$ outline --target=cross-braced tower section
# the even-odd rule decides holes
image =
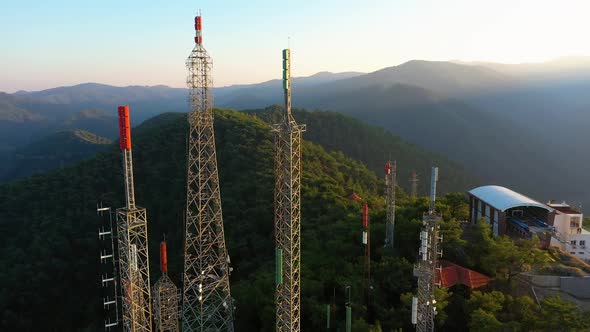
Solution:
[[[300,230],[301,208],[301,146],[302,134],[305,130],[305,125],[298,125],[291,113],[290,49],[284,49],[283,54],[283,85],[285,105],[282,121],[274,126],[275,140],[275,196],[274,200],[276,255],[276,290],[275,294],[276,312],[276,331],[300,331]]]
[[[414,274],[418,279],[418,285],[417,296],[413,298],[412,307],[412,322],[416,327],[416,331],[423,332],[427,332],[434,331],[434,320],[436,313],[434,291],[435,287],[440,286],[436,282],[436,275],[439,268],[438,260],[442,253],[439,249],[439,243],[442,239],[439,235],[439,224],[441,220],[441,216],[435,212],[436,189],[436,185],[438,178],[438,168],[433,166],[431,180],[431,195],[429,211],[423,215],[423,228],[420,234],[420,248],[419,252],[420,256],[418,266],[414,268]]]
[[[162,275],[153,288],[153,293],[154,303],[153,301],[154,317],[156,331],[161,332],[179,332],[179,313],[178,309],[179,301],[179,292],[176,286],[168,276],[167,251],[167,245],[165,241],[160,242],[160,268]]]
[[[130,125],[129,106],[119,106],[120,147],[123,157],[124,179],[126,206],[116,210],[117,220],[120,274],[122,298],[123,326],[124,331],[142,332],[147,331],[152,331],[152,317],[150,295],[150,284],[147,227],[146,209],[135,205]]]
[[[203,45],[201,16],[196,16],[195,21],[195,45],[186,62],[189,73],[187,80],[191,110],[188,115],[189,128],[187,160],[187,198],[184,247],[183,299],[182,310],[182,328],[183,332],[198,331],[233,331],[233,306],[230,294],[229,273],[229,259],[225,243],[220,191],[215,144],[211,70],[212,66],[211,59]]]

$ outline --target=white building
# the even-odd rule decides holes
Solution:
[[[482,217],[490,224],[494,236],[508,235],[529,238],[536,236],[540,238],[542,247],[555,246],[581,259],[590,260],[590,233],[582,228],[583,214],[566,203],[548,203],[544,204],[531,198],[501,186],[489,185],[472,189],[468,192],[470,204],[470,221],[474,222]]]
[[[569,205],[564,202],[562,203],[547,203],[547,205],[554,209],[555,213],[553,217],[553,225],[555,228],[555,235],[551,241],[551,245],[559,247],[563,250],[582,259],[590,260],[590,232],[589,232],[582,228],[583,215],[581,212],[574,209]]]

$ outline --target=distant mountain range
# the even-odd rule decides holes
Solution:
[[[590,142],[590,112],[590,93],[590,58],[575,58],[569,57],[542,64],[506,64],[421,61],[416,60],[370,73],[321,73],[305,78],[295,79],[293,85],[293,106],[313,110],[319,109],[336,111],[384,128],[410,142],[446,156],[489,183],[505,185],[539,199],[565,199],[575,203],[590,204],[590,180],[585,169],[590,160],[586,142]],[[85,129],[109,138],[114,138],[117,123],[109,119],[118,104],[130,104],[136,124],[164,111],[187,111],[186,89],[163,87],[116,87],[89,83],[76,86],[39,91],[0,95],[0,150],[13,150],[55,131],[67,129]],[[216,106],[237,109],[260,109],[273,104],[282,104],[281,82],[277,79],[257,84],[232,86],[214,89]],[[105,124],[95,117],[102,113]],[[84,128],[75,128],[77,123]]]

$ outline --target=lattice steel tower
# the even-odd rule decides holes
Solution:
[[[212,66],[211,58],[203,46],[201,16],[196,16],[195,21],[195,45],[186,62],[189,73],[187,80],[191,110],[188,116],[189,127],[187,166],[187,197],[184,250],[183,298],[182,309],[182,328],[183,332],[196,331],[233,331],[233,306],[230,294],[229,273],[230,273],[229,260],[225,243],[220,192],[215,144],[211,70]]]
[[[427,332],[434,331],[434,318],[436,314],[434,291],[435,287],[440,286],[437,282],[436,274],[439,269],[438,260],[439,256],[442,256],[442,251],[438,252],[439,241],[443,240],[439,236],[439,224],[441,220],[441,216],[435,212],[436,186],[438,178],[438,168],[433,166],[431,181],[431,197],[429,211],[423,215],[423,228],[420,234],[421,243],[419,252],[420,258],[418,266],[414,268],[414,276],[418,277],[418,296],[413,298],[412,307],[412,323],[416,325],[416,331],[423,332]]]
[[[386,195],[386,230],[385,247],[389,248],[393,248],[394,242],[395,216],[396,181],[397,165],[396,161],[388,161],[385,166],[385,173]]]
[[[123,327],[124,331],[142,332],[147,331],[152,331],[152,316],[150,294],[150,281],[148,247],[146,209],[135,205],[130,125],[129,106],[119,106],[120,147],[123,155],[124,179],[126,202],[126,206],[117,210],[118,247],[122,298]]]
[[[291,113],[290,49],[284,49],[283,54],[283,83],[285,106],[282,122],[274,126],[275,140],[275,196],[274,200],[276,255],[276,291],[275,295],[276,309],[276,331],[300,331],[300,243],[301,193],[301,146],[302,134],[305,130],[305,125],[298,125]]]
[[[179,332],[179,292],[177,288],[168,276],[167,259],[167,246],[165,241],[160,242],[160,268],[162,275],[158,281],[154,284],[153,291],[153,296],[154,300],[153,304],[154,316],[154,320],[156,331],[161,332]]]
[[[419,179],[418,178],[416,171],[412,171],[410,179],[410,184],[411,188],[410,193],[410,197],[414,198],[417,197],[417,192]]]

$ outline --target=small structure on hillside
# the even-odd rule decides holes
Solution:
[[[525,238],[539,237],[542,247],[555,246],[580,258],[586,260],[590,259],[590,252],[586,248],[586,243],[590,244],[590,233],[582,228],[583,214],[564,202],[559,204],[551,202],[545,204],[507,188],[493,185],[476,187],[468,192],[470,205],[470,222],[475,223],[478,219],[483,217],[490,225],[494,236],[509,235]]]
[[[440,261],[440,268],[436,276],[436,283],[440,283],[441,287],[448,288],[460,284],[464,285],[472,289],[480,288],[488,284],[493,279],[480,273],[462,266],[446,261]]]

